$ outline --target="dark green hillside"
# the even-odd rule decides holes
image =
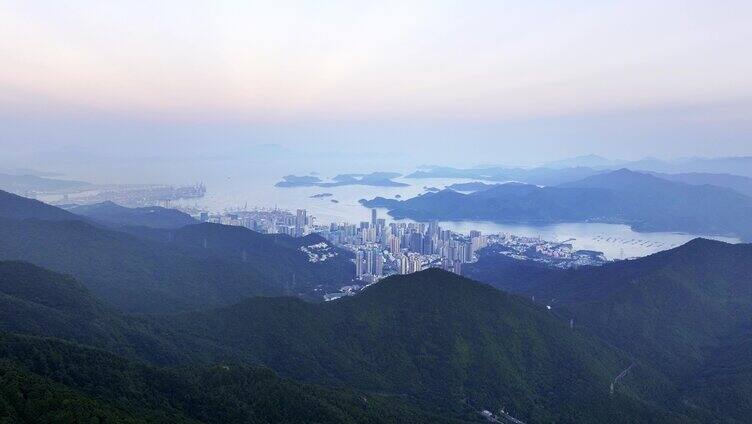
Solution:
[[[565,320],[573,318],[576,325],[633,355],[643,364],[651,364],[666,374],[681,389],[682,395],[675,401],[710,411],[710,417],[725,416],[732,422],[743,422],[752,412],[752,397],[749,384],[752,371],[752,244],[731,244],[703,239],[696,239],[680,247],[635,260],[617,262],[599,267],[585,267],[575,270],[553,272],[538,279],[531,279],[517,288],[545,304],[551,304],[555,314]],[[490,267],[484,266],[484,275],[490,276]],[[521,270],[522,274],[531,274],[529,270]],[[505,274],[505,269],[500,267],[499,274]]]
[[[281,379],[267,369],[227,365],[170,369],[156,368],[125,360],[108,353],[52,340],[17,336],[0,332],[0,419],[9,422],[101,422],[210,423],[376,423],[410,422],[417,423],[454,422],[416,410],[396,401],[346,390],[336,391]]]
[[[0,262],[0,331],[5,331],[38,336],[59,338],[103,349],[133,358],[141,358],[157,364],[172,364],[186,361],[184,353],[167,344],[160,336],[162,330],[150,320],[123,316],[101,304],[79,283],[71,278],[26,263],[25,262]]]
[[[609,397],[609,386],[613,378],[635,360],[595,340],[533,303],[436,269],[385,280],[356,297],[323,304],[308,303],[292,298],[253,298],[223,309],[169,316],[134,318],[118,314],[98,304],[74,281],[27,264],[0,263],[3,307],[0,322],[5,330],[67,339],[158,364],[210,365],[218,363],[261,364],[296,380],[392,396],[437,414],[475,420],[477,410],[503,408],[527,422],[694,422],[688,415],[712,423],[714,391],[686,391],[682,380],[669,381],[648,358],[637,358],[637,365]],[[90,389],[47,373],[47,359],[40,362],[29,351],[15,357],[7,349],[0,357],[22,363],[34,372],[76,390]],[[677,400],[693,395],[699,410],[688,410]],[[71,362],[65,369],[90,360],[67,354]],[[98,389],[111,391],[121,383],[107,383]],[[97,400],[119,399],[109,394]],[[737,379],[732,382],[742,386],[745,381]],[[187,414],[184,408],[175,407],[178,412]]]
[[[155,228],[179,228],[183,226],[193,224],[197,222],[189,215],[183,212],[177,210],[154,206],[150,207],[129,208],[121,206],[109,201],[90,205],[78,205],[68,208],[69,211],[101,223],[114,226],[143,226]]]
[[[598,267],[585,267],[565,271],[548,269],[542,272],[520,265],[515,268],[504,264],[497,267],[497,276],[492,273],[495,262],[491,261],[471,269],[473,275],[536,298],[539,302],[552,305],[554,311],[566,319],[574,318],[577,323],[627,351],[661,365],[662,369],[681,375],[687,375],[702,367],[706,358],[718,356],[712,351],[721,343],[738,334],[752,322],[752,244],[730,244],[704,239],[696,239],[680,247],[635,260],[621,261]],[[517,274],[521,285],[510,284]]]
[[[54,207],[33,199],[30,199],[0,190],[0,218],[23,219],[28,219],[33,218],[47,220],[80,220],[83,218],[59,208]]]
[[[463,268],[463,276],[477,281],[481,281],[502,290],[525,295],[535,294],[535,290],[538,286],[559,276],[567,271],[550,265],[530,260],[520,260],[504,255],[497,250],[505,250],[493,245],[479,251],[479,261],[467,264]]]
[[[215,233],[234,234],[239,232],[256,241],[243,250],[204,249],[175,243],[160,242],[116,231],[98,228],[83,222],[61,222],[30,220],[20,221],[0,219],[0,259],[27,261],[57,271],[73,275],[100,298],[125,311],[134,312],[167,312],[226,305],[248,296],[289,294],[307,297],[318,297],[316,290],[321,284],[338,287],[350,281],[352,265],[344,255],[319,263],[309,262],[308,255],[288,241],[277,242],[274,237],[266,237],[248,230],[221,226],[201,225],[196,228],[214,231],[203,233],[209,237]]]
[[[690,375],[701,370],[706,360],[713,356],[713,349],[729,337],[733,338],[752,323],[752,245],[734,245],[697,238],[683,246],[645,258],[567,274],[565,279],[552,282],[546,290],[549,297],[556,297],[563,302],[562,313],[571,315],[581,324],[589,327],[600,336],[633,353],[662,365],[663,369],[679,376]]]
[[[298,238],[280,234],[266,235],[238,226],[230,226],[208,223],[203,223],[184,227],[174,230],[155,230],[140,228],[128,228],[124,230],[138,236],[166,243],[170,248],[205,256],[210,255],[219,259],[257,267],[268,280],[286,282],[285,289],[292,293],[313,294],[312,291],[319,288],[321,294],[338,290],[354,276],[354,265],[350,260],[352,253],[336,247],[317,234],[313,234]],[[314,260],[301,249],[307,249],[320,260]],[[333,256],[324,258],[325,253]],[[322,244],[326,247],[317,246]]]
[[[30,372],[15,363],[0,359],[0,422],[7,423],[30,423],[47,424],[70,423],[115,423],[134,424],[146,422],[147,417],[126,412],[111,404],[80,393],[70,388]],[[159,422],[155,419],[151,422]]]
[[[742,330],[728,339],[721,341],[703,364],[700,371],[687,382],[684,389],[684,398],[687,402],[709,410],[716,416],[722,416],[729,417],[728,422],[746,423],[752,415],[752,326]]]
[[[263,294],[285,293],[252,267],[233,266],[221,259],[184,254],[167,248],[162,244],[140,239],[124,233],[97,228],[86,223],[73,221],[61,222],[31,220],[17,221],[0,219],[0,258],[27,261],[56,271],[73,275],[96,295],[123,310],[137,312],[165,312],[228,304],[242,297]]]
[[[168,326],[193,339],[191,349],[236,360],[258,362],[293,378],[330,384],[344,384],[364,390],[403,396],[421,404],[449,412],[505,407],[519,418],[531,422],[631,422],[636,418],[671,423],[671,417],[638,400],[636,391],[643,390],[644,376],[636,371],[634,387],[624,386],[613,399],[607,394],[611,379],[630,364],[630,359],[572,330],[538,306],[519,298],[442,271],[429,270],[407,276],[389,278],[355,297],[318,305],[291,299],[252,299],[222,310],[178,316]]]

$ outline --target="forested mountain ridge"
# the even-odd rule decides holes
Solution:
[[[178,210],[155,206],[131,208],[121,206],[113,202],[108,201],[100,203],[87,205],[74,205],[66,209],[75,214],[87,217],[97,222],[116,227],[123,226],[143,226],[157,228],[166,228],[170,229],[179,228],[183,226],[197,223],[197,221],[187,214]]]
[[[421,411],[400,401],[343,389],[334,390],[312,385],[304,385],[278,377],[268,369],[228,364],[179,368],[158,368],[121,358],[106,352],[56,340],[14,335],[0,332],[0,418],[14,422],[56,423],[65,422],[188,423],[192,424],[205,423],[374,423],[410,422],[417,423],[457,423],[461,422]]]
[[[6,330],[36,335],[53,336],[92,345],[156,364],[195,364],[207,367],[217,363],[261,364],[296,380],[397,396],[425,410],[464,419],[476,417],[478,409],[505,407],[524,419],[568,422],[579,416],[583,422],[621,421],[619,417],[659,417],[670,422],[680,416],[640,398],[647,380],[637,371],[633,382],[620,387],[617,397],[608,398],[609,378],[631,362],[627,357],[573,330],[531,302],[437,270],[390,279],[353,298],[317,305],[290,298],[254,298],[224,309],[167,316],[128,317],[105,308],[87,315],[68,309],[65,304],[82,304],[84,309],[100,309],[79,284],[53,273],[42,279],[49,272],[27,264],[4,263],[3,296],[41,306],[38,311],[27,305],[4,318]],[[58,324],[39,313],[49,311]],[[60,303],[55,299],[68,297],[79,299]],[[41,292],[33,287],[33,281],[40,281]],[[66,326],[77,328],[73,333]]]
[[[652,175],[622,169],[615,171],[596,174],[580,180],[554,186],[540,187],[528,184],[514,183],[500,184],[467,195],[450,190],[424,194],[404,201],[380,198],[362,201],[364,205],[371,207],[386,207],[394,218],[407,218],[419,220],[487,220],[506,223],[543,224],[570,222],[594,222],[627,224],[637,231],[677,231],[695,234],[732,235],[752,241],[752,223],[748,218],[752,213],[752,199],[732,189],[707,185],[695,185],[665,180]]]
[[[659,368],[682,387],[681,401],[707,408],[720,416],[731,416],[730,422],[746,422],[741,417],[752,415],[752,393],[748,389],[752,357],[749,353],[752,320],[752,244],[731,244],[705,239],[695,239],[687,244],[643,258],[569,270],[543,269],[527,264],[500,262],[489,257],[468,268],[469,274],[505,289],[514,290],[552,308],[552,312],[565,321],[573,320],[574,325],[633,355],[643,363]]]
[[[0,260],[22,260],[75,276],[96,295],[107,302],[129,312],[166,312],[227,305],[244,297],[258,295],[295,295],[318,300],[327,292],[335,291],[350,281],[354,273],[349,254],[336,248],[316,236],[300,239],[256,233],[246,229],[212,224],[197,224],[172,231],[137,227],[122,227],[118,231],[87,222],[84,218],[43,203],[9,194],[0,200],[0,211],[6,211],[7,217],[0,217]]]
[[[0,190],[0,218],[21,219],[65,220],[81,220],[82,218],[65,210],[48,205],[40,201],[23,197],[7,192]]]

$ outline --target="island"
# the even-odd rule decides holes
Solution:
[[[446,186],[446,188],[452,190],[460,192],[475,192],[485,190],[493,187],[499,184],[489,184],[482,182],[474,181],[476,182],[457,183]]]
[[[387,172],[374,172],[367,174],[338,174],[329,181],[322,181],[320,178],[312,176],[302,176],[288,175],[283,177],[283,181],[276,183],[275,186],[284,188],[289,187],[332,187],[356,185],[384,187],[404,187],[410,185],[392,180],[401,176],[399,173]]]
[[[320,178],[313,176],[302,176],[288,175],[283,177],[283,181],[281,181],[275,184],[276,187],[304,187],[315,186],[321,182]]]
[[[321,194],[316,194],[309,197],[311,198],[324,198],[331,197],[334,195],[331,193],[319,193]]]

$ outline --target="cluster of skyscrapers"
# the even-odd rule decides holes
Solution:
[[[308,214],[305,209],[298,209],[295,214],[283,209],[271,208],[257,208],[250,210],[242,210],[231,212],[227,212],[220,215],[210,215],[203,211],[198,218],[203,222],[213,222],[228,225],[242,226],[252,230],[267,234],[284,234],[296,237],[300,237],[309,234],[313,231],[314,218]]]
[[[439,267],[460,274],[462,273],[462,265],[476,260],[476,252],[488,244],[488,238],[477,231],[471,231],[469,236],[442,229],[437,222],[423,223],[414,222],[406,223],[386,223],[385,219],[378,218],[377,209],[371,209],[371,219],[358,224],[334,223],[327,226],[315,225],[315,218],[307,213],[306,209],[298,209],[294,214],[286,210],[259,208],[251,210],[243,210],[211,216],[202,213],[200,220],[240,226],[264,233],[286,234],[295,237],[300,237],[314,232],[318,233],[334,244],[354,251],[356,278],[366,282],[374,282],[387,275],[413,273],[429,267]]]
[[[442,229],[437,222],[425,223],[386,223],[384,219],[379,219],[377,209],[372,209],[371,220],[362,222],[358,225],[333,223],[326,228],[315,228],[317,232],[335,244],[346,247],[355,252],[356,278],[367,281],[376,280],[384,276],[397,273],[405,274],[419,271],[427,267],[440,267],[456,273],[462,273],[462,264],[474,261],[476,252],[487,245],[487,240],[479,231],[472,231],[469,236]]]

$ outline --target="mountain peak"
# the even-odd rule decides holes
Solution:
[[[79,220],[80,217],[62,209],[49,205],[37,200],[19,196],[15,194],[0,190],[0,217],[15,219],[28,219],[33,218],[45,220]]]
[[[619,189],[639,189],[641,185],[645,184],[658,185],[675,185],[676,183],[645,173],[636,171],[626,168],[621,168],[616,170],[601,173],[587,177],[581,180],[560,185],[560,187],[598,188]]]

